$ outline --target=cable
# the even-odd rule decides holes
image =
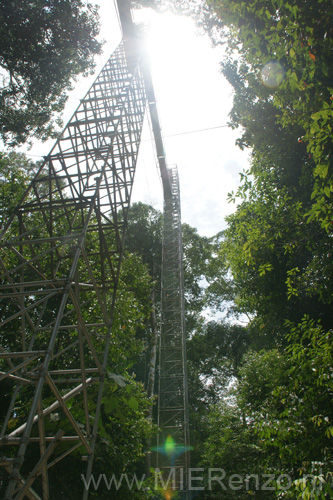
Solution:
[[[163,139],[168,138],[184,135],[195,133],[212,130],[222,128],[226,128],[229,126],[227,125],[221,125],[219,126],[209,127],[201,129],[186,131],[174,134],[162,136]],[[149,139],[145,139],[141,142],[146,142],[148,141],[152,143],[154,142],[154,138],[152,137],[150,120],[149,113],[147,113],[148,118],[150,125],[149,129],[151,137]],[[28,156],[31,156],[43,158],[43,156],[41,155],[33,155],[26,153],[24,153]],[[158,163],[156,163],[157,169],[158,171]],[[156,152],[155,155],[156,157]]]
[[[188,131],[178,133],[169,135],[163,136],[163,138],[167,138],[184,135],[194,133],[206,131],[215,129],[224,128],[228,127],[228,125],[219,125],[221,126],[217,126],[200,129]]]

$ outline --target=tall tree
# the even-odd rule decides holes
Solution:
[[[3,141],[11,146],[22,143],[33,136],[44,139],[53,134],[58,121],[55,117],[64,107],[68,92],[72,87],[71,81],[81,74],[86,75],[94,69],[94,56],[100,53],[102,45],[96,38],[99,32],[99,20],[96,7],[79,0],[33,0],[0,0],[0,64],[2,81],[0,87],[0,135]]]

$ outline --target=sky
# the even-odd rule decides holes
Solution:
[[[222,48],[214,49],[207,36],[198,35],[193,20],[169,13],[159,14],[146,11],[135,12],[135,20],[139,22],[149,19],[150,25],[147,35],[147,46],[150,54],[152,74],[168,165],[177,165],[180,183],[182,221],[196,228],[201,236],[212,236],[226,227],[224,217],[235,209],[234,205],[227,202],[228,191],[236,190],[239,182],[239,173],[248,166],[248,153],[240,151],[235,142],[240,133],[240,130],[233,131],[226,126],[232,103],[232,89],[220,72],[219,65],[222,58]],[[149,123],[146,119],[140,150],[132,198],[132,202],[140,201],[150,204],[156,209],[163,210],[163,196]],[[65,123],[70,117],[112,52],[120,41],[120,33],[117,16],[113,0],[94,0],[99,5],[102,24],[101,37],[106,41],[103,54],[97,58],[96,76],[79,80],[71,94],[63,117]],[[47,154],[53,143],[36,143],[29,153],[37,156]]]

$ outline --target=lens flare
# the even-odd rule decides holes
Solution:
[[[263,84],[270,88],[276,88],[281,84],[285,77],[285,71],[283,67],[279,62],[275,61],[270,61],[262,68],[261,73],[261,77]]]
[[[164,496],[166,500],[171,500],[174,495],[174,492],[173,491],[169,489],[170,490],[165,490],[164,492]]]

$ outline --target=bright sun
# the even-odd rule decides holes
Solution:
[[[147,45],[150,55],[154,77],[168,85],[172,81],[177,81],[177,79],[186,77],[195,66],[201,51],[200,37],[196,35],[194,23],[191,19],[175,15],[171,13],[158,14],[152,13],[147,35]]]

